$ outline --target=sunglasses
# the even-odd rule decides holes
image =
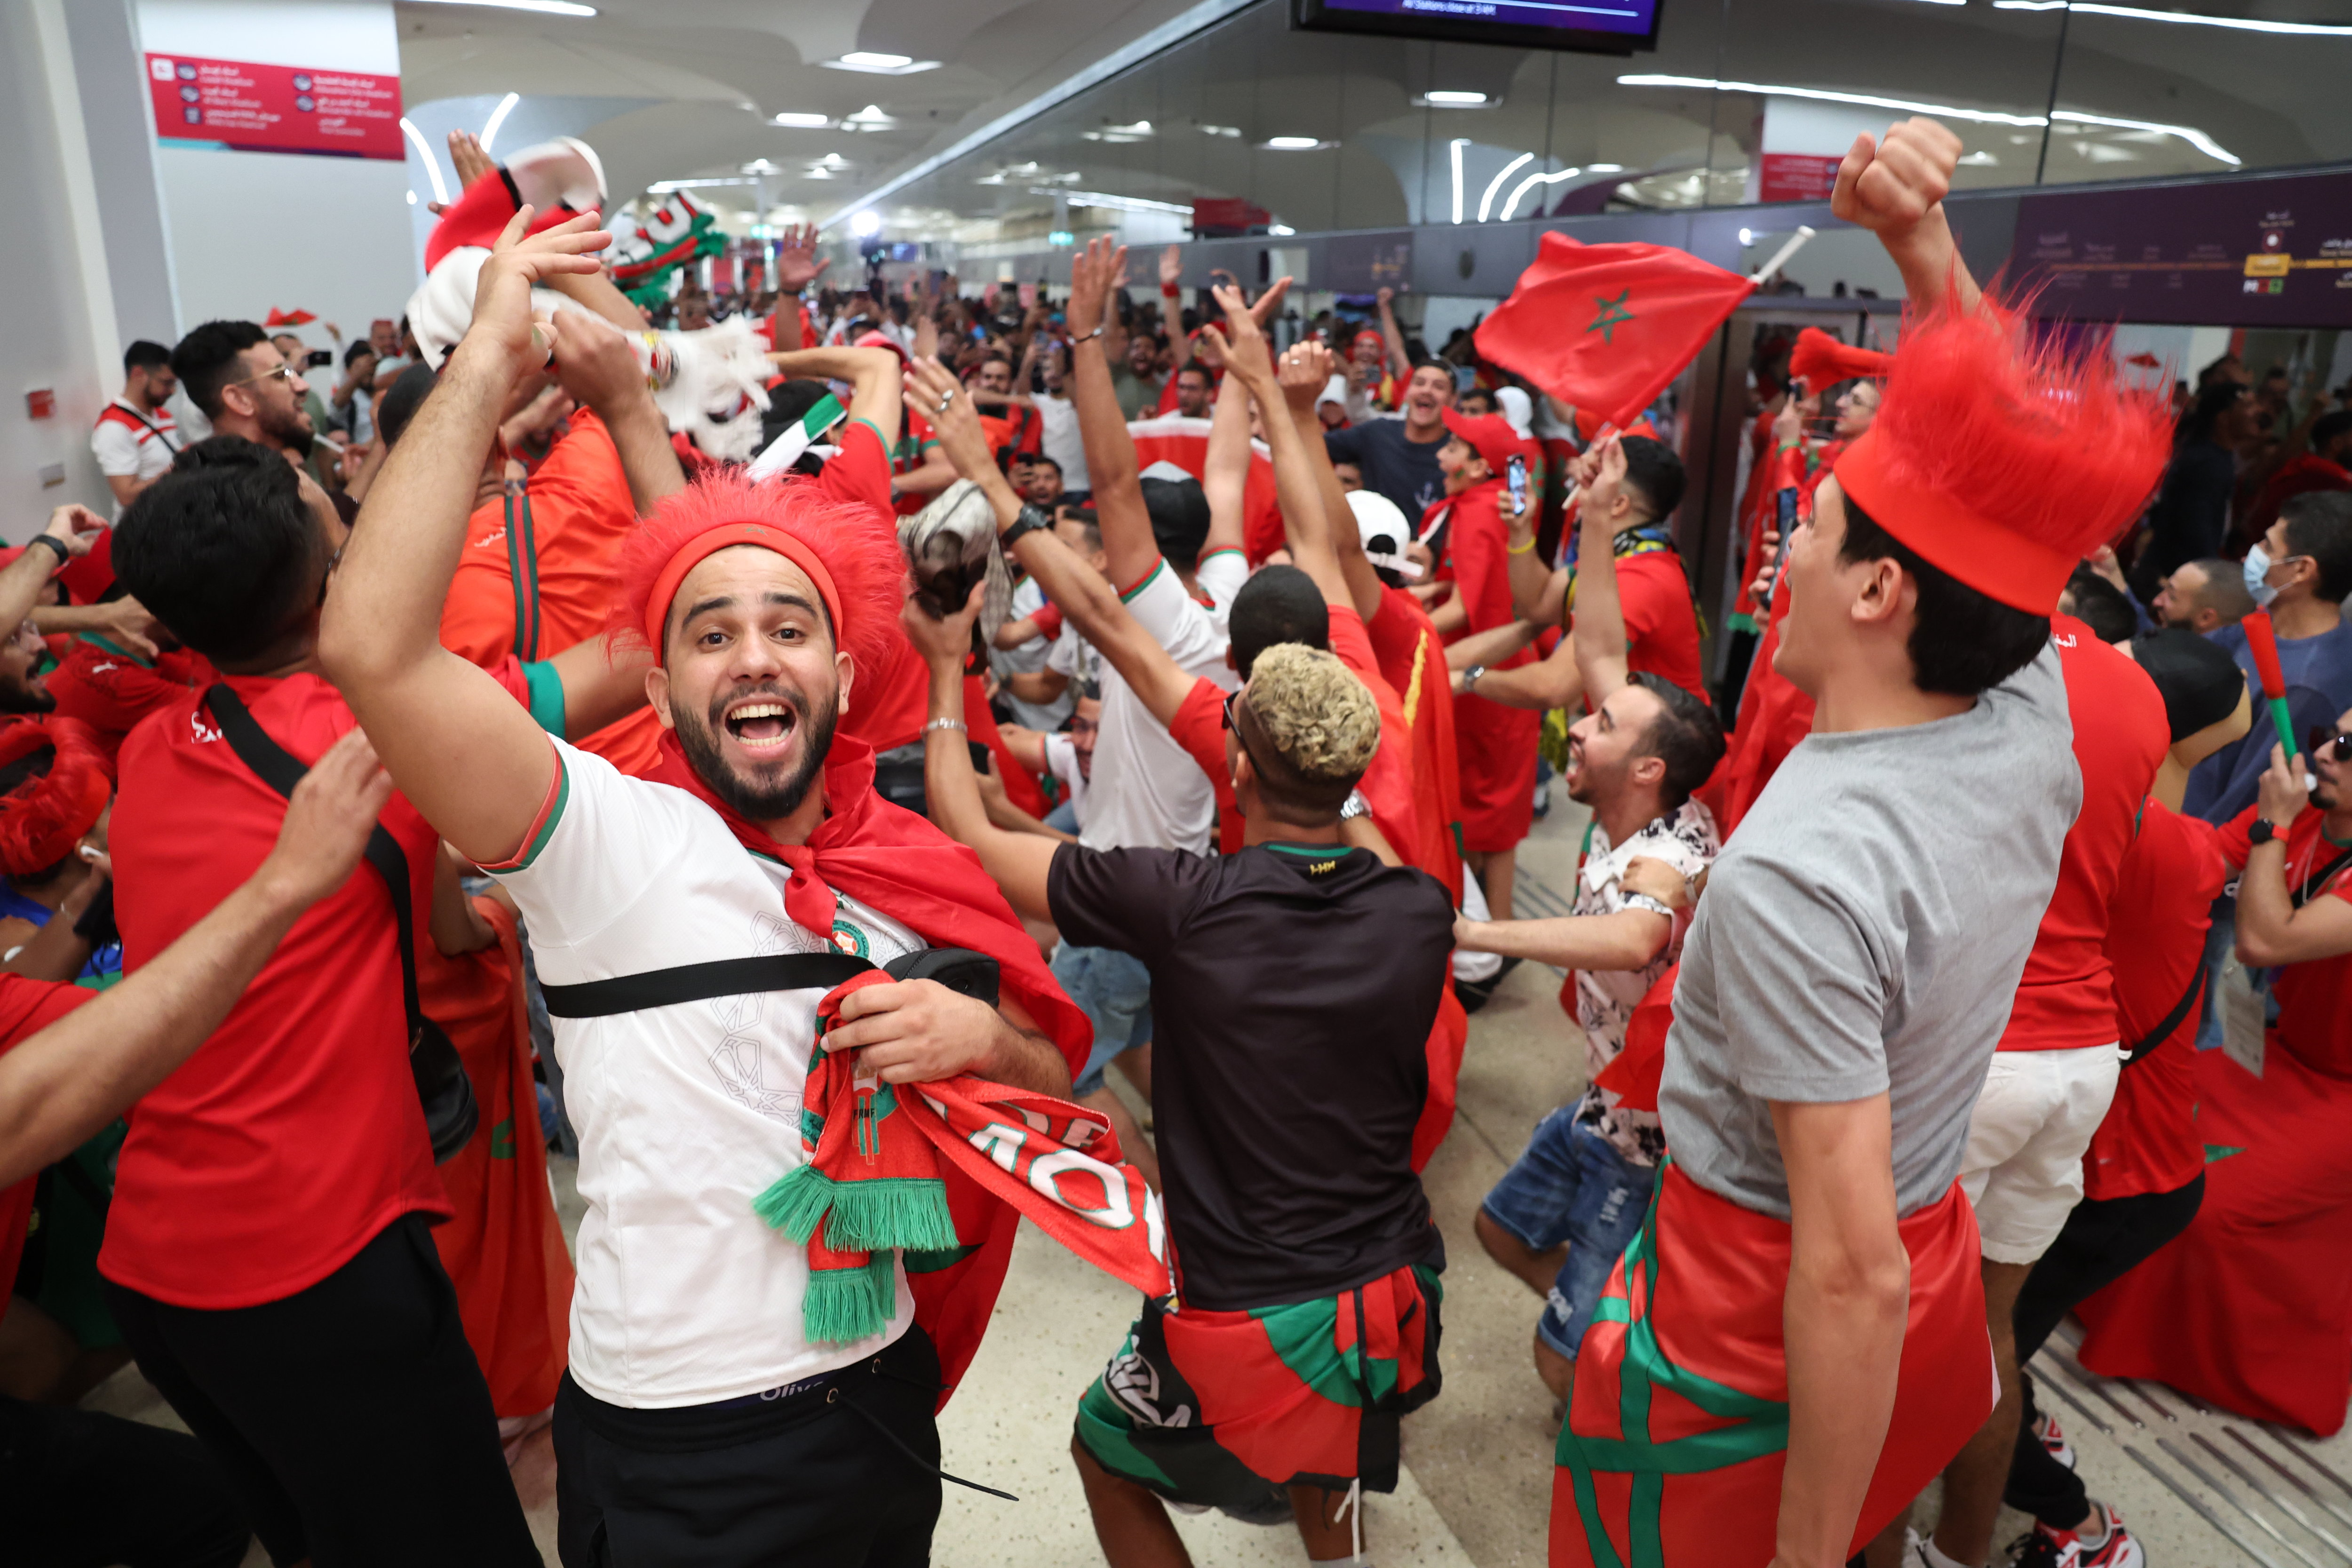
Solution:
[[[1236,705],[1243,693],[1237,689],[1226,697],[1221,708],[1223,728],[1233,733],[1244,754],[1260,773],[1264,772],[1236,721]]]
[[[288,379],[296,374],[296,366],[290,363],[282,363],[277,367],[250,377],[243,378],[225,384],[228,386],[247,385],[274,379]]]
[[[2326,755],[2339,763],[2352,761],[2352,733],[2329,731],[2326,727],[2313,727],[2306,735],[2306,750],[2315,759]]]

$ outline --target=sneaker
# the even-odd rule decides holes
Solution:
[[[2044,1413],[2038,1417],[2034,1428],[2036,1436],[2051,1458],[2071,1470],[2076,1468],[2076,1453],[2064,1438],[2053,1416]]]
[[[2016,1568],[2147,1568],[2145,1550],[2125,1527],[2112,1506],[2095,1504],[2103,1510],[2108,1528],[2106,1536],[2095,1547],[2086,1545],[2076,1531],[2054,1530],[2038,1521],[2032,1533],[2011,1544],[2011,1558]]]

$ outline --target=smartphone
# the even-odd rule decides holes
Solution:
[[[992,767],[992,752],[985,743],[976,741],[968,741],[971,763],[975,771],[983,774],[990,773]]]
[[[1523,456],[1514,453],[1507,462],[1507,486],[1512,500],[1514,516],[1525,515],[1528,500],[1528,466]]]
[[[305,363],[308,367],[327,367],[334,364],[334,354],[329,350],[313,350],[308,355]]]

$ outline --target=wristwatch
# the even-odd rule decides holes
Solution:
[[[1463,690],[1469,692],[1487,671],[1487,667],[1478,664],[1468,668],[1463,673]]]
[[[46,532],[35,534],[28,543],[47,544],[55,552],[60,564],[71,560],[71,552],[62,541]]]
[[[1001,546],[1008,551],[1021,539],[1030,532],[1049,530],[1053,523],[1042,510],[1033,504],[1024,502],[1013,522],[1000,532]]]
[[[1339,812],[1339,819],[1343,822],[1369,815],[1369,803],[1359,789],[1353,789]]]
[[[2271,842],[2276,837],[2276,828],[2273,823],[2258,817],[2250,823],[2248,829],[2248,839],[2250,847]]]
[[[1649,895],[1638,892],[1626,892],[1622,895],[1622,908],[1646,910],[1672,919],[1674,912],[1665,903]]]

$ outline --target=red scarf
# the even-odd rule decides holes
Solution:
[[[1092,1027],[1085,1014],[1066,996],[975,854],[917,815],[884,801],[873,790],[874,752],[860,740],[835,734],[822,774],[827,814],[803,845],[784,845],[721,802],[688,764],[674,731],[664,731],[649,779],[683,790],[711,807],[747,849],[787,865],[786,913],[804,929],[833,941],[836,890],[902,922],[934,945],[982,952],[998,962],[1003,995],[1022,1005],[1076,1073],[1092,1046]],[[927,1150],[900,1149],[887,1139],[892,1165],[910,1159],[928,1178],[936,1164],[955,1245],[906,1258],[918,1321],[936,1342],[947,1394],[951,1392],[976,1351],[1002,1283],[1020,1212],[1004,1200],[1015,1191],[1011,1184],[982,1184],[959,1157],[934,1161]],[[836,1185],[859,1179],[856,1133],[871,1119],[844,1114],[824,1119],[843,1125],[832,1140],[819,1140]],[[948,1086],[925,1086],[927,1099],[945,1089],[959,1100],[996,1100],[1021,1094],[964,1075]],[[818,1096],[830,1093],[822,1055],[812,1066],[805,1104],[822,1114]],[[824,1258],[825,1237],[810,1237],[812,1279],[825,1263],[852,1264],[849,1255]],[[1033,1183],[1020,1189],[1040,1206],[1076,1209]],[[1067,1242],[1073,1233],[1041,1219],[1050,1233]],[[1062,1113],[1095,1122],[1092,1113],[1066,1106]]]

